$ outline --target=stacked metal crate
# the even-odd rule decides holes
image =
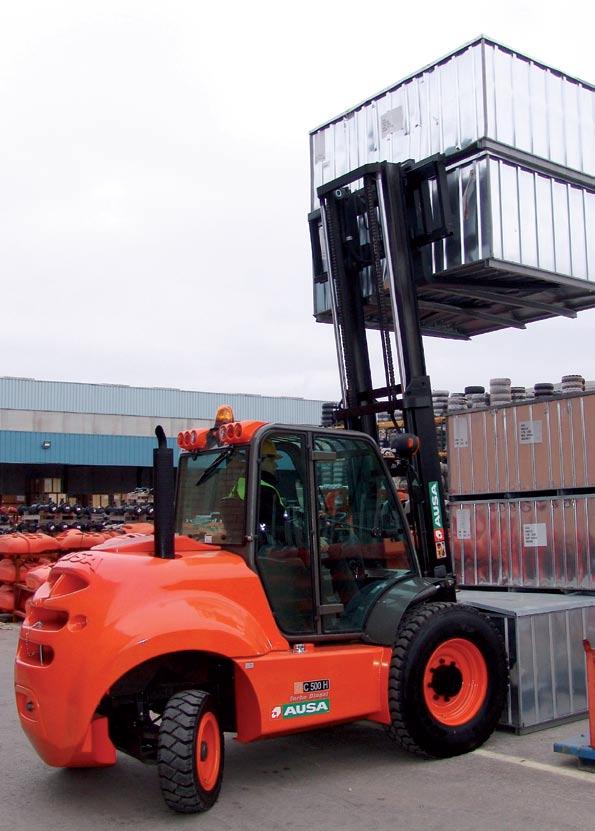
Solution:
[[[453,235],[425,248],[420,278],[419,310],[423,333],[450,337],[463,337],[510,326],[522,329],[525,322],[573,312],[594,305],[585,285],[595,278],[595,235],[591,232],[595,211],[595,158],[594,87],[536,62],[485,38],[480,38],[311,132],[311,217],[319,207],[316,188],[369,162],[423,160],[437,153],[445,153],[451,206],[455,221]],[[331,322],[329,282],[319,276],[314,285],[314,312],[318,321]],[[371,283],[362,272],[361,295],[371,298],[365,325],[376,326]],[[461,306],[469,319],[475,309],[479,314],[471,321],[456,317]],[[524,293],[532,294],[533,304],[523,304]],[[487,306],[487,292],[491,290],[492,306]]]
[[[520,732],[531,731],[550,724],[583,717],[588,707],[583,638],[595,636],[595,596],[563,596],[558,594],[501,592],[480,590],[464,590],[459,593],[459,599],[480,609],[492,619],[505,639],[511,668],[508,700],[499,723]]]
[[[466,586],[495,586],[540,589],[595,590],[595,392],[586,392],[451,414],[448,418],[448,453],[451,541],[459,582]]]

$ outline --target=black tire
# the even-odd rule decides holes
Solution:
[[[477,385],[468,386],[464,388],[465,395],[474,394],[485,394],[485,387]]]
[[[421,755],[444,758],[472,751],[484,743],[494,730],[505,704],[508,682],[508,668],[503,639],[492,623],[475,608],[456,603],[426,603],[413,609],[402,622],[393,651],[389,679],[389,705],[392,722],[387,729],[391,738],[405,750]],[[459,657],[457,661],[438,659],[438,655],[448,656],[451,652]]]
[[[208,693],[198,690],[188,690],[171,696],[163,712],[158,741],[158,767],[160,787],[166,804],[173,810],[180,813],[197,813],[209,810],[217,800],[221,787],[224,763],[224,747],[223,736],[215,710],[213,697]],[[210,759],[210,765],[201,769],[200,764]]]

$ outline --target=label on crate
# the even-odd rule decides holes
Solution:
[[[456,533],[457,539],[465,540],[471,538],[471,511],[468,509],[460,509],[456,511],[456,527],[457,531]]]
[[[454,429],[453,433],[454,445],[455,448],[464,448],[468,447],[468,426],[466,417],[462,416],[455,416],[454,421]]]
[[[400,105],[384,113],[381,118],[381,135],[383,139],[388,139],[393,133],[405,133],[406,131],[405,116],[403,106]]]
[[[523,421],[519,422],[519,440],[520,444],[542,444],[542,421],[538,420],[534,421]]]
[[[523,543],[524,547],[538,547],[547,545],[547,529],[545,523],[536,523],[532,524],[523,524]]]
[[[315,134],[314,139],[314,157],[315,162],[324,162],[326,158],[326,151],[325,132],[320,132]]]

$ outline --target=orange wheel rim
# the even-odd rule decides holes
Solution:
[[[216,783],[220,767],[221,756],[220,737],[217,719],[213,713],[207,712],[202,718],[198,727],[196,741],[196,769],[199,782],[202,788],[207,791],[212,789]]]
[[[426,665],[423,681],[423,691],[425,703],[431,715],[438,721],[448,726],[460,726],[471,720],[478,712],[486,698],[488,686],[488,673],[485,660],[478,647],[470,641],[463,638],[453,638],[442,643],[432,654]]]

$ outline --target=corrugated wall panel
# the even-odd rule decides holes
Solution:
[[[101,436],[77,434],[65,434],[12,431],[0,431],[0,463],[59,464],[102,466],[126,466],[151,467],[153,460],[152,450],[156,447],[156,439],[134,436]],[[174,449],[174,459],[176,463],[179,456],[179,450],[175,443],[175,438],[170,438],[167,444]],[[50,441],[50,447],[44,449],[42,445],[44,441]]]
[[[112,414],[182,418],[192,421],[198,419],[212,419],[218,406],[224,403],[231,404],[239,420],[254,419],[294,424],[320,424],[321,401],[298,398],[251,395],[239,393],[218,393],[159,388],[130,387],[123,385],[106,385],[51,381],[40,381],[33,379],[2,377],[0,381],[0,409],[9,409],[59,412]]]
[[[114,435],[153,437],[155,428],[158,423],[162,425],[167,436],[175,436],[179,432],[190,427],[211,427],[214,419],[183,419],[158,416],[129,416],[113,414],[53,412],[36,410],[36,411],[9,410],[0,408],[0,430],[6,430],[32,432],[49,432],[73,434]]]

